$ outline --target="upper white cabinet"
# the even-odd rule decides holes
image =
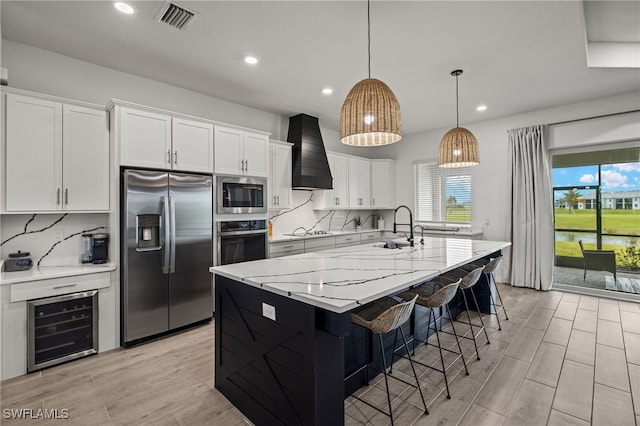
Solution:
[[[351,209],[356,209],[371,208],[371,181],[370,160],[361,158],[349,157],[348,161],[349,191],[349,204]]]
[[[314,209],[349,209],[349,176],[348,172],[349,168],[349,158],[345,156],[333,153],[327,152],[327,159],[329,163],[329,167],[333,178],[333,189],[329,190],[319,190],[314,192]]]
[[[117,118],[119,122],[120,164],[127,166],[134,166],[165,169],[170,167],[172,163],[171,140],[171,116],[152,112],[122,107],[116,107]]]
[[[174,117],[170,115],[145,110],[118,106],[116,109],[119,120],[120,165],[210,173],[213,173],[213,124],[205,122]]]
[[[379,160],[371,160],[371,208],[376,209],[386,209],[395,208],[395,175],[396,173],[395,160],[381,159]]]
[[[202,122],[173,117],[172,122],[172,146],[173,152],[172,158],[173,162],[172,169],[176,170],[209,173],[213,172],[214,147],[213,142],[214,135],[213,126],[211,123]]]
[[[40,98],[8,93],[6,97],[6,114],[5,165],[6,169],[5,192],[5,212],[60,211],[109,211],[109,142],[107,113],[104,109],[59,102],[50,98]]]
[[[244,175],[252,176],[267,177],[269,160],[268,153],[268,135],[253,133],[233,128],[228,128],[219,126],[215,126],[215,174],[221,174]]]
[[[291,207],[292,193],[292,176],[291,172],[292,166],[292,145],[294,144],[276,141],[270,141],[269,147],[270,151],[269,160],[269,189],[268,193],[269,199],[268,207],[271,209],[287,209]]]

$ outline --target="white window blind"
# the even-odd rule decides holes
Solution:
[[[439,168],[436,162],[423,162],[414,164],[415,180],[416,208],[416,221],[433,222],[471,223],[471,173],[469,168]]]

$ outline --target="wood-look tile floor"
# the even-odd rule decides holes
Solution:
[[[480,360],[473,356],[473,342],[463,339],[463,351],[467,356],[470,375],[466,376],[459,360],[451,366],[449,379],[451,398],[447,400],[441,373],[417,366],[430,414],[422,415],[422,403],[416,390],[396,381],[390,382],[396,425],[640,425],[640,304],[558,292],[542,292],[499,285],[510,319],[502,322],[502,330],[498,332],[495,317],[491,316],[489,332],[490,346],[481,335]],[[182,333],[136,347],[111,351],[3,382],[1,387],[0,422],[4,425],[47,425],[51,423],[77,425],[244,425],[250,422],[213,387],[213,324],[207,324]],[[353,398],[345,400],[345,423],[349,425],[388,425],[388,418]],[[10,419],[7,409],[68,409],[68,420]],[[376,378],[369,386],[361,389],[359,395],[383,407],[387,400],[382,378]],[[416,359],[435,365],[439,358],[436,348],[420,346],[416,350]],[[408,378],[409,368],[407,360],[400,360],[394,368],[394,374]],[[443,344],[454,345],[453,337],[445,335]]]

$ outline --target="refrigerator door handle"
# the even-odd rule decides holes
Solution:
[[[171,240],[170,249],[170,260],[169,273],[175,273],[175,262],[176,240],[176,226],[175,221],[176,223],[175,212],[175,199],[169,196],[170,214],[171,227],[171,231],[170,242]]]
[[[163,258],[162,269],[163,274],[168,274],[169,272],[168,264],[169,264],[170,251],[169,244],[170,239],[169,212],[169,205],[165,197],[161,197],[162,208],[163,212],[163,217],[162,224],[164,228],[163,254]]]

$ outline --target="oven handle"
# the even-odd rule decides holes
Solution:
[[[268,231],[265,229],[261,229],[259,230],[235,231],[219,231],[219,235],[222,237],[223,236],[234,236],[243,235],[260,234],[264,233],[265,235]]]

